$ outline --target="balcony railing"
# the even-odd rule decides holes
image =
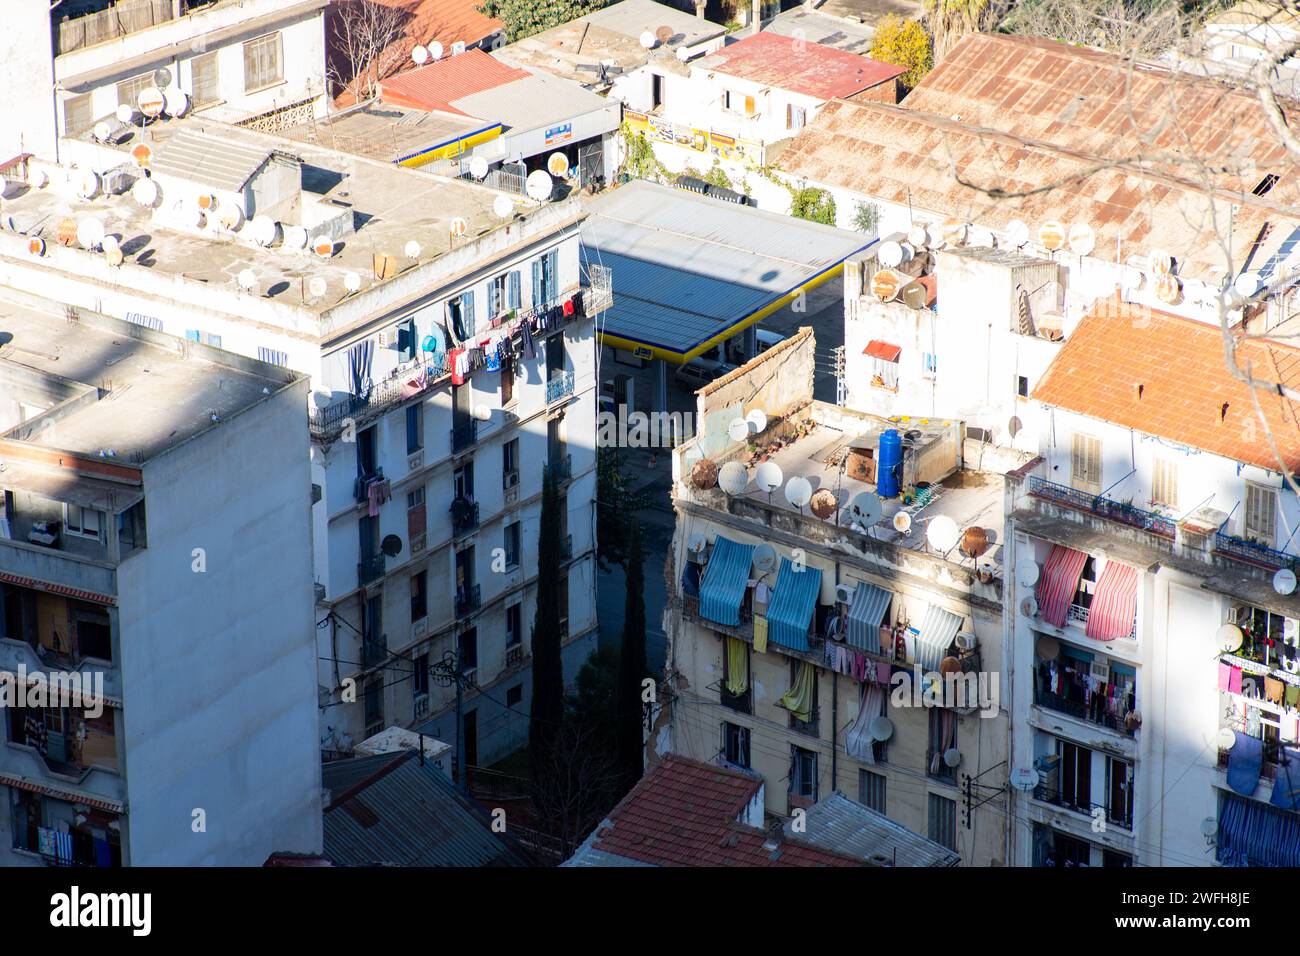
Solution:
[[[543,475],[544,479],[550,478],[561,484],[569,481],[572,476],[572,455],[567,455],[560,457],[556,457],[543,464]]]
[[[1030,494],[1062,504],[1073,509],[1087,512],[1114,521],[1145,530],[1154,534],[1173,539],[1176,533],[1176,522],[1172,518],[1141,509],[1129,503],[1121,502],[1046,480],[1037,476],[1028,476],[1028,489]]]
[[[1038,706],[1061,713],[1079,720],[1109,729],[1117,733],[1132,737],[1134,730],[1127,728],[1125,719],[1103,712],[1097,712],[1088,705],[1080,701],[1075,701],[1036,687],[1035,702]]]
[[[449,509],[452,518],[453,532],[456,536],[467,534],[477,528],[479,524],[479,504],[464,498],[456,498]]]
[[[1244,562],[1261,565],[1268,568],[1275,569],[1294,566],[1297,561],[1297,556],[1278,551],[1256,542],[1230,535],[1220,531],[1215,533],[1215,551]]]
[[[369,557],[363,557],[358,566],[358,586],[365,586],[384,576],[386,567],[386,557],[382,554]]]
[[[477,433],[478,419],[471,419],[451,429],[451,446],[453,452],[459,452],[472,445],[477,439]]]
[[[354,497],[358,504],[363,504],[368,501],[370,486],[386,481],[382,469],[376,469],[376,471],[357,476],[354,486]]]
[[[481,587],[478,583],[458,590],[455,603],[457,617],[463,616],[477,610],[481,605]]]
[[[1033,797],[1037,800],[1095,818],[1094,811],[1101,810],[1107,822],[1125,830],[1131,830],[1133,824],[1131,807],[1114,808],[1101,804],[1094,804],[1089,801],[1079,802],[1060,791],[1044,784],[1040,784],[1034,788]]]
[[[1086,627],[1089,616],[1089,608],[1073,603],[1067,607],[1067,621]],[[1136,640],[1136,616],[1132,628],[1126,637],[1131,640]]]
[[[574,374],[571,370],[555,374],[546,384],[546,401],[548,405],[557,403],[571,397],[574,391]]]

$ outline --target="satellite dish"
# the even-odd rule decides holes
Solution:
[[[839,603],[848,604],[851,602],[853,595],[853,590],[843,583],[836,586],[836,599]]]
[[[94,137],[97,141],[104,142],[108,140],[111,135],[112,130],[109,124],[105,121],[100,121],[95,124],[92,131]]]
[[[777,565],[777,554],[774,547],[770,543],[762,542],[755,547],[753,555],[753,566],[761,572],[767,573],[775,569]]]
[[[1149,260],[1149,266],[1150,270],[1157,273],[1172,274],[1173,266],[1172,256],[1168,253],[1161,250],[1154,250],[1150,253]]]
[[[1069,229],[1068,242],[1070,250],[1080,256],[1086,256],[1094,250],[1096,238],[1094,231],[1087,223],[1076,223]]]
[[[983,227],[977,226],[972,226],[969,231],[969,243],[972,247],[981,248],[991,248],[995,245],[994,237],[991,231]]]
[[[718,484],[727,495],[736,495],[742,493],[748,484],[748,474],[744,465],[739,462],[733,461],[723,464],[719,471]]]
[[[142,114],[151,119],[157,118],[162,113],[165,106],[165,99],[161,91],[156,86],[150,86],[142,90],[137,97],[137,106]]]
[[[449,224],[449,232],[452,237],[460,237],[465,235],[468,229],[468,223],[466,219],[458,216],[453,218]]]
[[[1236,734],[1230,727],[1223,727],[1218,732],[1216,739],[1218,749],[1227,751],[1232,749],[1235,745],[1236,741]]]
[[[802,476],[795,476],[786,483],[785,496],[789,503],[799,509],[808,504],[812,496],[812,487],[810,482]]]
[[[944,751],[942,759],[945,765],[949,768],[955,768],[961,764],[961,752],[955,747]]]
[[[359,274],[350,270],[344,277],[344,283],[346,290],[350,293],[356,293],[361,287],[361,278]]]
[[[760,409],[753,409],[744,417],[750,426],[750,430],[755,434],[763,432],[767,426],[767,418],[764,412]]]
[[[1036,562],[1028,561],[1018,566],[1017,573],[1017,578],[1020,584],[1025,587],[1034,587],[1038,581],[1040,573],[1040,569]]]
[[[1222,653],[1234,653],[1239,650],[1243,642],[1243,633],[1237,625],[1229,623],[1225,623],[1218,628],[1215,636],[1216,642]]]
[[[1233,285],[1234,291],[1247,300],[1256,294],[1262,286],[1262,280],[1258,273],[1251,272],[1244,272],[1235,278]]]
[[[903,260],[903,253],[899,243],[892,241],[887,241],[881,245],[878,255],[878,259],[884,267],[892,268],[901,264]]]
[[[422,251],[419,243],[414,240],[409,240],[404,247],[404,253],[409,260],[418,260]]]
[[[168,87],[163,93],[166,113],[173,117],[178,118],[184,115],[188,111],[189,103],[189,98],[183,91],[174,87]]]
[[[965,223],[955,220],[947,220],[942,227],[942,232],[943,238],[946,244],[952,246],[960,246],[965,243],[968,233],[968,227]]]
[[[728,427],[728,433],[732,440],[737,442],[744,441],[750,433],[749,424],[744,418],[736,418],[731,421]]]
[[[547,200],[552,196],[553,184],[550,176],[545,170],[536,170],[527,176],[526,185],[527,196],[537,202],[542,202]]]
[[[891,269],[882,268],[871,277],[871,291],[881,302],[887,302],[895,298],[901,289],[908,284],[908,278]]]
[[[218,221],[223,228],[232,232],[240,229],[244,221],[244,215],[243,211],[239,206],[232,204],[227,204],[222,206],[218,216]]]
[[[153,207],[159,198],[159,191],[157,185],[151,178],[140,178],[133,185],[131,191],[133,197],[138,204],[145,207]]]
[[[1009,777],[1009,783],[1016,790],[1020,792],[1028,792],[1036,788],[1040,782],[1040,776],[1038,771],[1031,767],[1018,767],[1013,769]]]
[[[318,299],[324,296],[327,290],[327,282],[322,276],[313,276],[308,281],[308,291],[312,298]]]
[[[1044,661],[1050,661],[1055,660],[1059,657],[1060,651],[1060,644],[1057,639],[1048,635],[1043,635],[1038,638],[1035,648],[1038,659]]]
[[[1020,609],[1022,614],[1026,617],[1032,618],[1037,616],[1038,612],[1038,607],[1036,599],[1032,597],[1027,597],[1021,602]]]
[[[37,189],[41,189],[48,185],[49,181],[49,175],[45,170],[38,167],[29,167],[28,178],[29,185]]]
[[[120,248],[115,247],[111,248],[104,248],[103,253],[107,263],[110,267],[115,268],[121,266],[124,260],[124,256]]]
[[[1168,272],[1157,272],[1155,288],[1156,297],[1167,304],[1177,304],[1181,296],[1181,284],[1175,276]]]
[[[475,155],[470,160],[469,167],[469,171],[472,177],[477,180],[482,180],[488,175],[489,169],[489,164],[483,156]]]
[[[1282,568],[1275,573],[1272,583],[1273,588],[1279,595],[1290,595],[1296,590],[1297,578],[1295,572],[1288,568]]]
[[[639,42],[642,47],[647,50],[653,49],[657,43],[655,35],[648,30],[641,33],[639,37]]]
[[[824,520],[836,514],[838,503],[835,495],[830,489],[820,488],[813,493],[810,502],[810,509],[817,518]]]
[[[385,555],[389,557],[394,557],[401,553],[402,547],[402,540],[397,534],[390,534],[383,537],[380,550]]]
[[[216,196],[212,194],[206,193],[198,196],[196,202],[199,209],[206,213],[210,213],[216,210],[218,206],[218,200]]]
[[[129,124],[133,122],[135,111],[129,104],[121,104],[116,108],[114,116],[122,123]]]
[[[328,259],[333,255],[335,246],[333,241],[327,237],[319,237],[313,241],[312,248],[316,256],[321,259]]]
[[[703,532],[697,531],[693,532],[688,542],[688,550],[692,553],[702,553],[705,549],[707,543],[707,539]]]
[[[567,174],[569,167],[569,162],[567,157],[562,151],[555,151],[547,158],[547,169],[551,175],[557,178],[564,178]]]
[[[943,231],[941,225],[937,224],[931,224],[926,227],[926,245],[932,248],[939,249],[945,245],[945,240]]]
[[[103,236],[99,246],[106,252],[110,252],[120,249],[120,243],[116,235],[108,234]]]
[[[46,249],[46,244],[43,238],[37,237],[31,237],[28,242],[28,251],[33,255],[40,257],[44,256]]]
[[[755,483],[758,488],[769,495],[782,485],[784,478],[782,470],[776,462],[768,461],[758,465],[755,476]]]
[[[1067,241],[1068,235],[1066,228],[1061,222],[1052,220],[1043,223],[1040,227],[1038,233],[1039,244],[1049,251],[1057,251],[1064,247]]]
[[[513,214],[514,206],[509,197],[504,194],[500,194],[493,200],[493,212],[498,218],[505,219],[509,217]]]
[[[925,246],[927,242],[928,236],[925,227],[921,225],[914,225],[909,230],[907,234],[908,241],[913,247],[918,248]]]
[[[98,194],[100,187],[100,182],[99,177],[95,172],[87,170],[82,173],[78,181],[77,191],[79,196],[84,199],[90,199]]]
[[[868,727],[868,733],[873,741],[883,742],[891,738],[894,730],[893,723],[889,718],[882,715],[872,719]]]
[[[412,60],[419,66],[427,62],[429,58],[429,51],[425,46],[417,44],[413,49],[411,55]]]
[[[255,216],[250,223],[250,234],[254,241],[263,246],[270,246],[275,240],[278,231],[277,224],[273,219],[265,216]]]
[[[237,276],[237,282],[241,289],[248,291],[254,288],[257,283],[257,278],[255,272],[251,269],[246,268],[240,271]]]
[[[955,521],[947,515],[938,515],[929,521],[926,532],[927,542],[939,552],[946,552],[956,545],[961,532]]]
[[[912,522],[911,515],[904,511],[900,511],[894,515],[892,523],[894,530],[899,533],[905,535],[910,533]]]
[[[915,255],[915,248],[910,242],[901,242],[899,246],[902,256],[902,262],[905,263],[911,261]]]
[[[1030,233],[1027,224],[1018,219],[1013,219],[1007,224],[1006,231],[1006,240],[1009,246],[1013,248],[1019,248],[1023,246],[1028,242]]]
[[[93,250],[98,248],[104,237],[105,233],[104,225],[100,220],[93,218],[87,218],[79,221],[77,225],[77,240],[82,247],[88,250]]]
[[[306,247],[310,238],[307,229],[300,225],[290,225],[283,228],[283,242],[286,247],[294,249],[302,249]]]
[[[444,53],[444,47],[440,42],[435,40],[428,45],[428,51],[431,59],[435,61],[441,59]]]
[[[883,507],[880,497],[871,492],[861,492],[851,500],[850,511],[854,519],[866,527],[871,527],[878,523],[882,515]]]
[[[171,71],[166,67],[160,67],[153,72],[152,77],[153,83],[155,87],[161,90],[165,89],[171,85],[173,77]]]
[[[669,26],[663,25],[654,30],[656,39],[661,43],[668,43],[674,35],[674,30]]]

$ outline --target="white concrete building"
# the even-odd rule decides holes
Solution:
[[[51,5],[47,0],[17,0],[6,5],[6,27],[0,41],[0,56],[9,65],[3,126],[0,130],[0,156],[30,153],[47,160],[59,161],[59,138],[81,136],[102,120],[118,125],[115,113],[119,106],[131,107],[139,121],[138,94],[160,82],[184,95],[189,110],[270,130],[321,113],[325,107],[325,56],[323,15],[327,0],[72,0]]]
[[[536,591],[536,540],[543,469],[554,468],[563,478],[569,551],[566,674],[570,678],[594,647],[595,313],[608,304],[608,280],[592,291],[579,273],[577,200],[534,205],[483,187],[210,121],[183,120],[151,126],[152,174],[139,191],[107,174],[93,200],[76,198],[88,172],[118,170],[132,141],[114,146],[78,141],[78,169],[32,163],[5,206],[19,232],[0,235],[0,258],[11,286],[57,290],[69,302],[310,375],[311,460],[322,748],[340,751],[393,723],[454,741],[453,689],[428,680],[428,665],[455,651],[477,685],[465,695],[469,762],[492,762],[527,741],[529,637]],[[118,242],[124,261],[78,243],[63,247],[51,226],[64,220],[93,219]]]
[[[6,690],[0,709],[0,865],[261,865],[273,852],[320,853],[322,836],[311,553],[309,438],[301,410],[309,392],[306,376],[98,314],[94,310],[6,292],[0,327],[0,675]],[[30,696],[68,680],[81,694]]]

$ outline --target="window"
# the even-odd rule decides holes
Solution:
[[[749,683],[751,679],[749,645],[734,638],[723,637],[722,644],[723,677],[720,689],[720,700],[723,706],[740,713],[751,713],[751,696]],[[732,679],[732,664],[731,653],[733,648],[743,648],[743,657],[736,662],[736,670],[744,670],[742,675],[746,684],[745,690],[739,695],[732,694],[727,688]]]
[[[1153,470],[1151,500],[1151,504],[1163,506],[1173,510],[1177,510],[1178,490],[1178,480],[1177,462],[1168,459],[1156,458],[1153,463]]]
[[[1075,489],[1096,494],[1101,492],[1100,439],[1081,433],[1075,433],[1072,437],[1071,460],[1071,483]]]
[[[937,357],[935,353],[927,352],[923,352],[923,366],[922,373],[923,377],[931,380],[937,378]]]
[[[792,104],[787,104],[787,129],[794,131],[799,131],[806,125],[806,111],[804,107],[796,106]]]
[[[898,387],[900,347],[881,340],[870,340],[864,353],[871,361],[871,386],[896,391]]]
[[[1056,743],[1059,760],[1058,776],[1059,784],[1059,801],[1064,805],[1084,813],[1089,813],[1092,805],[1091,796],[1091,781],[1092,751],[1087,748],[1059,739]]]
[[[429,660],[428,653],[423,653],[413,659],[413,689],[415,696],[427,695],[429,691]]]
[[[1247,539],[1272,547],[1275,537],[1275,516],[1277,508],[1277,495],[1275,490],[1247,481],[1246,488],[1245,512],[1243,517],[1244,535]]]
[[[521,537],[520,532],[520,523],[516,521],[506,525],[504,529],[504,542],[505,562],[507,569],[516,568],[520,562]]]
[[[359,476],[369,476],[375,474],[377,456],[375,427],[371,426],[356,434],[357,471]]]
[[[283,78],[281,62],[281,35],[277,32],[243,43],[244,63],[245,92],[251,92],[280,82]]]
[[[425,504],[425,489],[421,486],[407,493],[407,508],[410,510],[421,507]]]
[[[506,609],[506,641],[507,647],[518,646],[521,642],[521,604],[513,604]]]
[[[406,443],[408,456],[422,449],[423,439],[423,405],[420,401],[406,408]]]
[[[65,509],[65,531],[69,534],[96,540],[100,540],[103,523],[103,512],[70,504],[66,504]]]
[[[477,328],[474,309],[475,299],[473,290],[469,290],[458,297],[447,301],[448,320],[457,338],[464,340],[473,335]]]
[[[517,438],[503,444],[503,483],[506,488],[514,487],[518,480],[518,456],[519,442]]]
[[[1019,397],[1026,398],[1029,396],[1029,382],[1027,376],[1017,376],[1017,394]]]
[[[723,722],[723,758],[730,765],[750,770],[750,729],[727,722]]]
[[[507,689],[506,698],[506,707],[516,707],[522,704],[523,698],[523,692],[522,683]]]
[[[519,309],[521,305],[521,274],[517,269],[507,273],[503,273],[493,278],[489,283],[489,308],[493,317],[501,316],[513,310]]]
[[[187,340],[216,348],[221,348],[222,340],[221,336],[203,332],[200,330],[186,330],[185,335]]]
[[[1085,561],[1076,590],[1071,599],[1071,607],[1085,612],[1090,608],[1097,584],[1097,563],[1094,557],[1088,556]],[[1074,619],[1086,621],[1086,613],[1081,615],[1073,615]]]
[[[724,92],[724,108],[730,111],[740,113],[746,116],[753,116],[755,112],[755,97],[729,90]]]
[[[364,720],[367,730],[383,724],[382,682],[381,678],[374,678],[366,684],[364,695]]]
[[[883,814],[886,810],[886,791],[887,779],[884,775],[870,771],[859,770],[859,802],[866,806]]]
[[[930,776],[947,781],[955,780],[956,772],[954,768],[948,766],[944,759],[944,754],[957,746],[957,724],[955,712],[946,708],[929,708],[929,762],[927,768]]]
[[[469,461],[460,468],[456,469],[453,476],[453,497],[473,500],[474,490],[474,475],[473,462]]]
[[[116,85],[118,105],[129,105],[132,109],[136,109],[139,95],[144,90],[153,85],[152,73],[146,73],[125,80],[119,81]]]
[[[410,595],[411,617],[412,622],[416,621],[427,616],[427,568],[410,577]]]
[[[266,363],[282,367],[288,367],[288,357],[287,352],[271,349],[264,347],[258,347],[258,359]]]
[[[798,719],[793,713],[789,713],[789,727],[802,733],[812,736],[819,736],[818,679],[818,668],[812,668],[812,713],[809,721],[805,722]],[[790,686],[794,687],[799,678],[805,662],[792,658],[790,662]]]
[[[197,108],[213,104],[220,100],[219,64],[217,58],[217,52],[213,51],[193,58],[190,62],[191,68],[191,95],[193,107]]]
[[[91,128],[94,123],[92,100],[90,92],[66,98],[63,102],[64,134],[68,136],[74,136]]]
[[[1132,828],[1133,818],[1133,764],[1118,758],[1106,756],[1107,809],[1107,820],[1127,829]]]
[[[478,663],[477,628],[470,628],[458,636],[457,644],[458,662],[463,673],[476,669]]]
[[[817,798],[817,752],[791,745],[790,794],[816,802]]]
[[[951,850],[956,850],[956,801],[931,792],[928,796],[928,835],[930,839]]]
[[[538,308],[546,306],[558,297],[558,251],[553,249],[533,260],[532,266],[533,294],[533,307]]]

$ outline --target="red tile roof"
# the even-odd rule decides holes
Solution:
[[[788,866],[862,866],[860,861],[784,837],[776,849],[764,849],[765,832],[735,821],[762,786],[761,778],[671,754],[642,778],[613,811],[593,842],[594,849],[657,866],[738,866],[761,867]]]
[[[382,80],[379,97],[386,103],[416,109],[458,112],[451,104],[455,100],[531,76],[527,72],[508,66],[481,50],[475,49]]]
[[[763,32],[731,44],[709,58],[705,64],[720,73],[780,89],[790,90],[823,100],[848,97],[893,79],[906,71],[902,68],[815,43]]]
[[[1052,405],[1249,464],[1280,471],[1246,386],[1227,370],[1222,332],[1217,326],[1126,303],[1114,298],[1098,301],[1068,339],[1031,396]],[[1236,363],[1256,378],[1293,387],[1299,384],[1300,349],[1265,340],[1249,339],[1236,342]],[[1280,395],[1257,389],[1255,395],[1288,470],[1300,471],[1300,407]]]

